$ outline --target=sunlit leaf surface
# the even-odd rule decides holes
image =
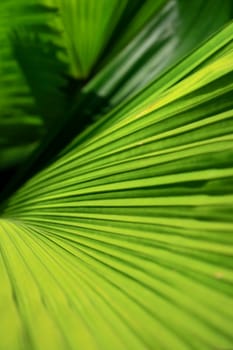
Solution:
[[[232,349],[232,334],[233,308],[232,302],[233,164],[233,133],[233,53],[232,49],[233,25],[230,24],[131,100],[117,108],[88,128],[67,147],[53,163],[30,179],[6,202],[0,223],[0,287],[1,329],[0,348],[4,350],[61,349],[156,349],[179,350]]]

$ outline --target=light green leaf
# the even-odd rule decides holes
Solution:
[[[175,349],[227,349],[232,347],[232,335],[233,307],[232,303],[233,163],[233,98],[233,52],[232,48],[233,24],[229,24],[200,48],[127,103],[120,106],[81,134],[53,163],[33,177],[6,202],[0,225],[0,285],[1,317],[3,324],[1,339],[2,349],[57,349]],[[10,324],[11,333],[6,332]]]

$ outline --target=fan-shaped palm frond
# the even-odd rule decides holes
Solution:
[[[57,24],[59,28],[63,28],[63,39],[69,56],[70,68],[71,74],[77,78],[82,79],[87,77],[107,43],[129,0],[98,0],[98,3],[94,0],[81,0],[77,1],[55,0],[42,0],[46,4],[58,8],[61,16],[61,21]]]
[[[80,134],[50,165],[29,180],[6,202],[0,225],[1,268],[0,273],[2,319],[4,319],[1,338],[2,349],[166,349],[227,349],[232,347],[232,254],[233,166],[232,162],[233,96],[233,24],[229,24],[191,54],[177,64],[131,100],[119,106]]]

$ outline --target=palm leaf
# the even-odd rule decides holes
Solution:
[[[0,123],[4,125],[9,122],[9,127],[13,128],[13,122],[16,121],[14,138],[9,134],[1,135],[2,141],[0,160],[1,168],[20,163],[38,144],[47,129],[56,131],[49,136],[53,144],[47,141],[47,135],[42,141],[42,147],[37,153],[42,154],[39,160],[33,153],[37,163],[45,164],[42,160],[48,152],[47,145],[57,153],[57,139],[62,139],[59,130],[68,129],[67,134],[71,133],[69,139],[79,132],[81,128],[91,121],[90,115],[102,114],[102,109],[116,104],[128,96],[140,90],[167,67],[188,52],[229,19],[232,5],[230,0],[215,1],[215,5],[210,1],[197,0],[191,6],[184,1],[151,1],[139,2],[122,1],[121,6],[111,1],[111,6],[104,1],[98,2],[98,6],[91,1],[68,2],[43,0],[48,7],[41,6],[41,1],[18,1],[15,7],[15,0],[10,0],[1,4],[3,45],[7,53],[0,61],[2,92],[1,112],[4,116],[17,115],[17,118],[10,121],[7,117]],[[67,85],[67,80],[63,78],[67,70],[62,61],[68,62],[71,74],[80,79],[86,77],[97,63],[99,74],[86,85],[79,94],[74,109],[72,99],[64,97],[64,89]],[[13,54],[17,61],[12,59],[12,49],[6,35],[17,28],[17,34],[13,41]],[[24,135],[25,113],[29,122],[26,128],[31,129],[28,135],[35,135],[33,142]],[[13,7],[17,15],[12,23],[8,19]],[[197,23],[199,30],[190,32],[190,26],[193,22]],[[206,14],[217,19],[206,23]],[[60,15],[55,16],[52,6],[57,6]],[[60,47],[66,47],[68,55],[60,50]],[[94,100],[90,108],[85,108],[90,100]],[[71,85],[70,91],[77,90]],[[22,139],[26,145],[21,147]]]
[[[232,239],[233,225],[232,221],[233,197],[232,137],[233,125],[232,95],[233,53],[232,48],[233,24],[229,24],[194,52],[176,65],[138,95],[86,129],[53,163],[33,177],[6,202],[0,225],[1,270],[0,270],[2,325],[1,349],[207,349],[232,347]],[[6,332],[10,324],[11,334]]]
[[[57,23],[57,28],[63,29],[63,36],[64,44],[67,50],[69,58],[71,75],[79,79],[84,79],[89,75],[91,70],[107,43],[127,3],[127,0],[111,0],[110,2],[107,0],[100,0],[97,2],[93,0],[66,1],[64,0],[42,0],[47,5],[58,8],[60,13],[61,18]]]
[[[55,109],[51,112],[48,106],[48,99],[56,105],[59,105],[59,112],[64,108],[65,100],[64,94],[60,90],[65,84],[64,76],[66,69],[58,57],[61,49],[53,43],[58,35],[49,24],[55,16],[55,10],[42,6],[33,0],[29,1],[21,0],[16,2],[12,0],[0,2],[0,41],[1,45],[0,66],[0,89],[1,93],[0,104],[0,169],[6,168],[10,166],[14,166],[23,161],[37,147],[42,136],[53,119],[59,116]],[[38,65],[42,72],[38,72]],[[46,78],[46,88],[44,83]],[[27,74],[25,74],[25,65]],[[13,19],[11,14],[14,13]]]
[[[58,119],[62,118],[64,114],[68,99],[64,93],[68,83],[65,73],[67,69],[65,62],[63,62],[57,57],[62,53],[62,48],[57,47],[52,41],[45,42],[39,35],[33,34],[21,33],[14,37],[13,44],[14,55],[19,65],[23,72],[26,79],[37,108],[37,112],[42,118],[46,129],[50,131],[54,126]]]
[[[219,29],[223,24],[227,23],[232,16],[232,2],[227,0],[216,0],[213,5],[213,1],[197,0],[190,2],[184,0],[170,1],[160,1],[146,0],[143,5],[125,28],[123,34],[106,54],[106,59],[102,62],[103,67],[83,89],[85,93],[93,91],[102,97],[107,97],[111,105],[116,105],[127,97],[131,96],[142,89],[147,84],[159,76],[169,67],[175,64],[182,58],[196,48],[213,33]],[[206,18],[210,19],[208,22]]]

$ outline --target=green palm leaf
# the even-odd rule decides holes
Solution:
[[[36,1],[32,0],[28,1],[22,0],[17,1],[11,0],[6,1],[2,1],[0,5],[0,41],[1,45],[0,64],[0,88],[1,92],[0,101],[0,170],[16,165],[26,159],[38,145],[44,133],[58,115],[58,111],[54,107],[52,113],[48,101],[59,108],[59,113],[64,112],[65,98],[64,94],[61,89],[66,83],[64,76],[66,70],[65,66],[57,56],[59,55],[61,50],[57,45],[53,44],[56,40],[58,35],[51,26],[55,16],[55,10],[41,5]]]
[[[119,106],[80,134],[52,163],[29,180],[6,202],[0,225],[1,268],[0,272],[2,333],[1,338],[1,349],[175,349],[227,349],[232,347],[232,252],[233,166],[232,162],[233,100],[233,50],[233,24],[229,24],[191,54],[177,64],[131,100]]]
[[[160,1],[148,0],[143,2],[143,6],[138,11],[125,28],[125,22],[123,28],[123,35],[119,35],[119,40],[111,46],[110,54],[106,53],[107,57],[104,61],[103,69],[83,88],[84,92],[95,91],[100,97],[107,97],[113,106],[127,97],[139,91],[147,84],[153,80],[163,72],[168,67],[174,64],[197,47],[231,18],[232,2],[225,0],[210,1],[198,0],[188,2],[184,0],[170,1]]]
[[[107,0],[100,0],[97,2],[93,0],[66,1],[64,0],[42,0],[46,4],[58,8],[60,13],[60,20],[57,21],[57,27],[63,30],[63,39],[69,56],[70,68],[71,74],[75,77],[81,79],[86,78],[90,73],[93,66],[100,55],[116,25],[128,1],[126,0],[111,0],[110,2]]]
[[[1,130],[14,129],[12,133],[0,133],[1,150],[0,155],[0,169],[21,163],[42,142],[42,149],[37,152],[42,155],[37,163],[45,164],[42,160],[48,152],[46,144],[57,153],[57,139],[62,139],[59,130],[68,129],[67,134],[73,133],[70,138],[80,132],[81,126],[90,123],[90,115],[101,114],[103,108],[115,105],[130,95],[140,90],[166,68],[192,49],[214,31],[230,19],[232,4],[230,0],[216,0],[214,6],[212,1],[198,0],[189,4],[183,0],[175,1],[128,1],[114,2],[98,1],[98,5],[93,1],[64,2],[56,0],[19,0],[16,5],[14,0],[9,0],[1,4],[1,22],[0,37],[4,54],[0,57],[1,85],[0,118]],[[76,79],[93,78],[87,85],[82,81],[84,88],[80,90],[79,84],[75,79],[75,84],[68,87],[68,91],[79,91],[74,108],[72,98],[67,98],[67,89],[68,81],[63,76],[68,74],[64,61],[70,66],[70,72]],[[12,31],[16,31],[13,42],[8,41]],[[13,21],[9,21],[12,10],[16,14]],[[207,15],[215,20],[205,21]],[[194,30],[190,31],[193,22],[195,22]],[[90,99],[94,101],[88,109]],[[28,131],[25,137],[25,123]],[[54,14],[54,5],[58,11]],[[84,122],[79,118],[83,114]],[[10,121],[9,115],[15,115]],[[54,140],[52,145],[48,138]],[[95,76],[95,71],[100,73]],[[33,158],[38,159],[34,154]]]

